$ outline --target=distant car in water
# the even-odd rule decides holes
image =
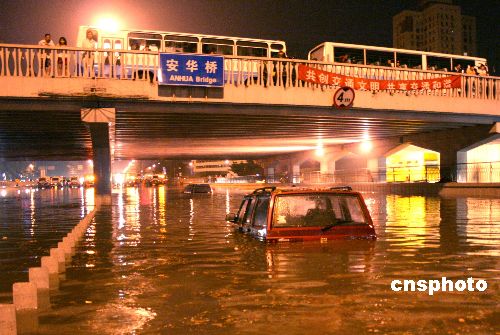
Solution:
[[[340,187],[325,189],[311,189],[266,187],[257,189],[244,197],[239,210],[237,214],[228,214],[225,220],[233,223],[243,232],[267,241],[289,241],[320,240],[324,242],[333,239],[376,239],[376,235],[371,217],[364,201],[360,193],[352,191],[351,187]]]
[[[48,178],[44,177],[39,177],[37,181],[37,188],[43,189],[52,187],[51,186],[51,184]]]
[[[94,175],[87,175],[84,177],[83,186],[86,188],[94,187],[94,183],[95,179]]]
[[[164,175],[146,175],[144,179],[144,182],[146,186],[157,186],[165,184],[166,180]]]
[[[69,188],[78,188],[82,186],[80,180],[80,178],[76,176],[73,176],[72,178],[71,176],[67,184]]]
[[[209,184],[189,184],[184,188],[183,193],[188,194],[211,194],[214,192]]]
[[[64,183],[64,178],[59,177],[55,176],[50,178],[50,183],[52,187],[63,187]]]

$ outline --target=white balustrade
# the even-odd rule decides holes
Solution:
[[[140,80],[156,84],[159,69],[159,58],[157,52],[101,49],[91,50],[76,48],[45,47],[28,45],[0,44],[0,77],[62,78],[88,78],[122,80]],[[337,87],[302,82],[298,77],[298,68],[300,64],[346,76],[378,80],[420,80],[446,77],[458,74],[451,72],[428,71],[406,68],[393,68],[345,63],[327,63],[307,60],[258,58],[234,56],[225,56],[225,85],[244,86],[284,87],[298,87],[306,89],[317,88],[324,90],[332,90]],[[500,100],[500,77],[473,76],[462,74],[462,88],[410,91],[390,90],[390,94],[423,95],[430,95],[454,97],[464,97],[469,99]]]

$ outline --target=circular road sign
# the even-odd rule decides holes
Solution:
[[[335,108],[346,109],[352,107],[355,96],[355,93],[353,88],[349,87],[340,87],[335,93],[333,99],[333,105]]]

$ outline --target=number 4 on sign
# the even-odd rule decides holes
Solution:
[[[335,108],[339,108],[344,109],[352,107],[354,100],[355,94],[353,89],[349,87],[341,87],[335,92],[333,101],[333,105]]]

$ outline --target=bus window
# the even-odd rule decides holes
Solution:
[[[380,66],[391,66],[388,61],[389,61],[390,59],[391,63],[395,63],[394,57],[394,53],[393,52],[374,50],[368,50],[367,48],[366,53],[366,61],[367,65]]]
[[[432,56],[427,56],[427,70],[440,71],[450,71],[451,69],[451,58],[438,57]]]
[[[397,67],[407,68],[418,69],[422,69],[422,55],[409,54],[399,53],[399,51],[396,55],[396,61]]]
[[[111,49],[111,43],[110,39],[103,39],[102,48],[105,49]]]
[[[277,58],[278,56],[279,51],[283,50],[286,54],[286,49],[284,45],[280,44],[271,44],[270,56],[273,58]]]
[[[472,67],[476,66],[476,64],[474,60],[466,59],[453,58],[452,60],[454,68],[457,64],[460,64],[463,70],[465,71],[469,65]]]
[[[162,38],[160,34],[146,33],[129,33],[128,36],[129,46],[129,50],[136,50],[155,51],[159,51],[161,43]]]
[[[323,61],[324,59],[324,45],[322,45],[314,49],[310,52],[310,57],[309,55],[310,60],[317,61]]]
[[[334,47],[334,62],[347,63],[360,64],[364,64],[364,50],[362,49],[349,48],[341,47]]]
[[[190,36],[165,35],[164,40],[165,52],[184,53],[198,53],[198,38]]]
[[[202,53],[207,54],[212,54],[233,55],[234,53],[234,41],[230,40],[223,39],[207,38],[202,38]]]
[[[262,57],[267,57],[267,44],[263,43],[254,42],[238,41],[237,44],[237,55],[239,56]]]

